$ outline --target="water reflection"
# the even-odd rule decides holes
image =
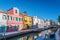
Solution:
[[[29,33],[31,34],[26,34],[23,36],[19,36],[12,38],[6,39],[9,40],[55,40],[53,39],[52,39],[48,37],[49,38],[44,38],[41,33]]]

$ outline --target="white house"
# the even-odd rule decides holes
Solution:
[[[7,24],[6,15],[4,11],[0,10],[0,32],[3,31],[7,30],[6,29]]]
[[[33,28],[38,28],[38,20],[37,16],[33,16],[32,20]]]
[[[36,25],[38,23],[38,19],[37,16],[33,16],[33,25]]]

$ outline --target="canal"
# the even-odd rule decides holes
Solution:
[[[22,35],[17,36],[10,38],[4,39],[7,40],[55,40],[55,38],[53,37],[48,36],[47,38],[46,38],[40,35],[42,34],[40,33],[34,32],[36,33],[30,33]]]

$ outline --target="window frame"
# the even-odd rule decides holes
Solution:
[[[15,10],[16,15],[18,12],[18,10]]]
[[[8,16],[8,20],[12,20],[12,16]]]
[[[6,15],[3,15],[2,18],[4,20],[6,20]]]

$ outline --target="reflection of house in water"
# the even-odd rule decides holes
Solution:
[[[27,40],[34,40],[33,36],[31,35],[32,36],[27,36]]]
[[[55,34],[55,36],[56,40],[60,40],[60,27]]]
[[[40,33],[38,33],[39,38],[41,36],[43,35]]]
[[[22,40],[27,40],[27,36],[25,36],[20,39]]]
[[[51,26],[50,25],[50,20],[46,19],[44,19],[44,28],[47,27]],[[47,37],[50,31],[51,30],[45,30],[45,36]]]
[[[23,40],[34,40],[33,36],[34,37],[35,36],[30,35],[32,36],[29,35],[27,36],[25,36],[20,39]]]

